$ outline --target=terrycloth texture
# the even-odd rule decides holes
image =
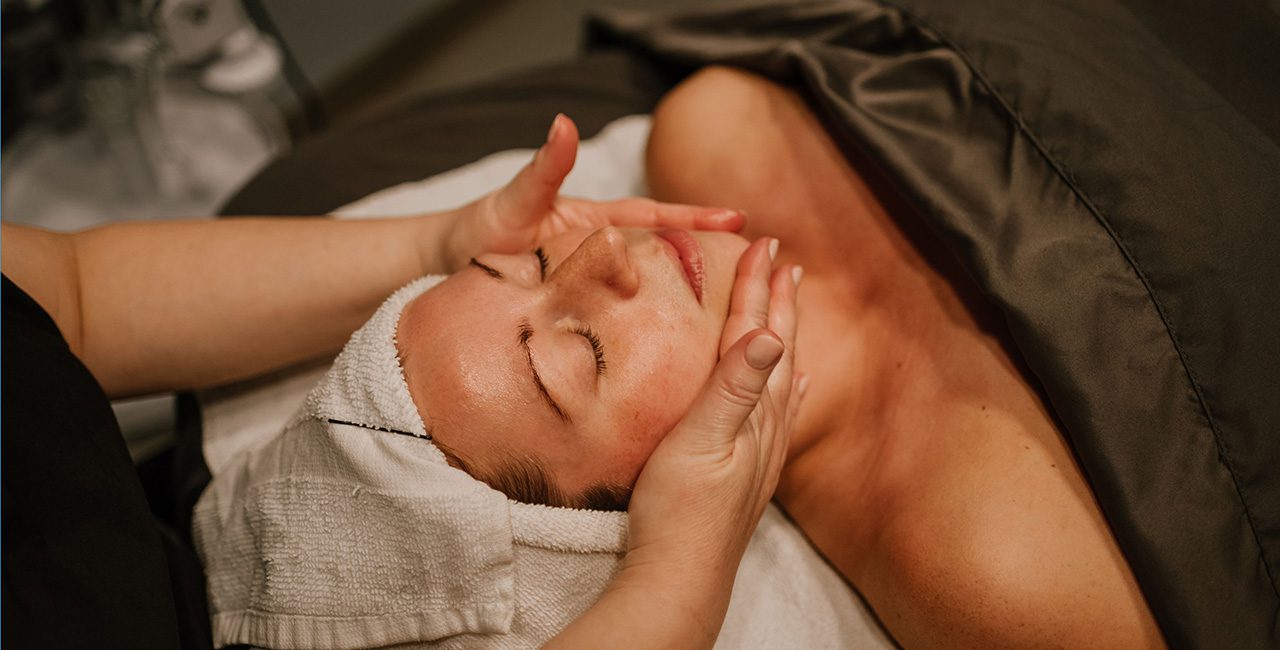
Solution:
[[[858,597],[810,546],[800,531],[770,504],[744,555],[717,648],[894,648]],[[617,568],[619,555],[611,550],[624,548],[625,528],[616,513],[594,513],[509,503],[515,604],[508,634],[465,633],[436,642],[436,647],[459,648],[485,647],[534,648],[592,605]],[[262,456],[262,445],[274,445],[292,412],[304,403],[308,389],[322,378],[323,369],[307,367],[201,394],[206,457],[215,479],[204,500],[230,503],[247,465],[244,455]],[[419,213],[463,204],[502,184],[533,154],[526,149],[499,153],[467,166],[423,181],[393,187],[338,211],[340,216],[355,217]],[[578,163],[564,186],[566,194],[604,200],[644,193],[643,152],[650,124],[646,115],[618,119],[595,138],[582,143]],[[374,638],[407,638],[413,632],[399,616],[374,621],[356,632],[371,640],[356,645],[378,646]],[[418,440],[393,434],[379,437],[363,429],[343,429],[347,438],[367,434],[381,445],[419,450]],[[595,529],[599,534],[591,539],[581,535]],[[571,562],[562,561],[567,551],[573,553]]]
[[[350,340],[322,382],[310,392],[302,409],[280,435],[232,463],[203,495],[194,513],[196,542],[208,574],[215,645],[247,644],[273,648],[360,648],[448,639],[472,647],[531,647],[548,639],[593,602],[615,572],[626,541],[626,514],[569,510],[515,503],[449,464],[427,435],[400,368],[394,340],[402,308],[440,279],[423,278],[396,292]]]
[[[814,550],[795,525],[772,503],[765,511],[750,541],[738,570],[728,611],[715,646],[718,650],[768,648],[792,648],[810,650],[838,650],[894,648],[874,617],[844,581]]]
[[[303,408],[283,433],[220,474],[196,506],[194,532],[208,575],[215,645],[242,643],[270,647],[354,648],[445,636],[467,632],[506,632],[513,616],[513,573],[509,515],[504,498],[446,464],[441,453],[428,441],[400,370],[395,347],[396,324],[403,306],[439,279],[425,277],[394,294],[351,339],[324,380],[310,393]]]

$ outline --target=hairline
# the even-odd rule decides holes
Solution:
[[[556,484],[544,465],[540,460],[526,456],[510,456],[492,472],[483,471],[476,465],[463,459],[457,452],[437,439],[432,439],[450,465],[493,487],[511,499],[519,502],[557,507],[605,510],[625,510],[630,498],[631,488],[604,483],[593,485],[576,498],[569,498]]]

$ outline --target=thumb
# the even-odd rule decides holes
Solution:
[[[498,193],[498,212],[504,226],[510,228],[519,228],[535,224],[550,208],[558,195],[560,186],[574,165],[578,146],[578,131],[572,120],[563,114],[557,114],[551,125],[546,141],[527,165]]]
[[[766,389],[768,380],[784,351],[784,346],[780,338],[770,330],[759,328],[747,333],[725,352],[710,378],[684,418],[667,438],[691,451],[715,451],[731,449],[738,433],[756,407]]]

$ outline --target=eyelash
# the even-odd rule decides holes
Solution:
[[[534,253],[537,258],[540,268],[541,278],[545,280],[547,269],[548,271],[549,262],[548,258],[542,248],[539,247],[534,249]]]
[[[596,361],[597,375],[603,375],[606,368],[606,364],[603,353],[603,347],[599,338],[589,326],[584,324],[576,327],[573,332],[586,338],[591,344]]]

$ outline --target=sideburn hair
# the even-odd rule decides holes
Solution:
[[[544,465],[535,459],[527,458],[509,458],[492,473],[479,473],[476,467],[460,458],[455,452],[437,440],[434,444],[442,451],[450,465],[465,472],[518,502],[568,508],[610,511],[626,511],[633,491],[630,487],[602,483],[591,487],[575,497],[568,496],[553,482]]]

